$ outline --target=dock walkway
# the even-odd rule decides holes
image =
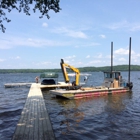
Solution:
[[[42,93],[40,88],[40,84],[33,83],[31,86],[26,102],[22,112],[21,115],[20,119],[18,123],[14,134],[12,140],[55,140],[55,136],[53,132],[53,130],[48,113],[46,109],[45,104]]]
[[[19,87],[23,86],[30,87],[32,83],[8,83],[4,85],[5,87],[6,88]]]

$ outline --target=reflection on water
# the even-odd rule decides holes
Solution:
[[[113,94],[109,96],[108,95],[106,108],[109,110],[110,108],[110,110],[118,112],[124,110],[126,106],[125,101],[127,101],[127,99],[131,99],[131,97],[132,93],[128,92],[129,93],[125,93]]]
[[[53,126],[56,137],[58,140],[73,139],[77,138],[78,139],[111,139],[125,139],[122,137],[130,138],[129,134],[127,133],[131,133],[131,138],[140,138],[139,134],[135,135],[137,131],[139,132],[140,126],[139,127],[135,128],[135,125],[138,126],[134,122],[130,121],[132,120],[131,112],[129,112],[128,106],[132,97],[132,93],[112,94],[107,96],[88,98],[81,99],[75,100],[69,100],[58,98],[51,98],[51,96],[48,91],[44,92],[43,91],[44,98],[46,102],[46,107],[48,108],[50,116]],[[130,130],[136,128],[138,130],[133,131]],[[122,135],[123,137],[120,136]],[[140,125],[140,121],[139,124]]]

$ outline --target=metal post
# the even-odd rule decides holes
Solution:
[[[113,70],[113,42],[111,42],[111,73]]]
[[[129,68],[128,79],[128,83],[130,83],[130,71],[131,59],[131,38],[130,36],[129,47]]]

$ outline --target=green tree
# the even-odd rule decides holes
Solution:
[[[10,22],[11,20],[7,18],[6,13],[6,11],[11,12],[13,8],[14,9],[15,9],[19,12],[23,12],[27,15],[30,15],[30,6],[33,5],[33,10],[35,14],[36,10],[40,10],[39,11],[41,14],[42,15],[38,18],[43,18],[41,17],[45,16],[49,19],[50,18],[48,12],[49,14],[49,10],[52,10],[57,13],[58,12],[62,9],[59,6],[60,0],[0,0],[0,30],[4,33],[6,29],[3,24],[3,21]]]

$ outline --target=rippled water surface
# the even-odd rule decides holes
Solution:
[[[140,81],[140,72],[131,72],[131,80],[134,84],[132,93],[127,93],[110,95],[101,97],[88,98],[77,100],[68,100],[54,97],[49,94],[49,91],[45,90],[42,91],[45,101],[50,117],[54,131],[57,140],[69,140],[73,139],[80,140],[139,140],[140,138],[140,85],[139,87]],[[14,132],[22,110],[24,106],[29,89],[28,87],[4,88],[4,83],[29,82],[34,82],[34,78],[40,74],[31,73],[29,74],[0,74],[0,140],[10,140]],[[89,79],[87,85],[91,86],[94,85],[100,85],[103,80],[103,72],[93,72],[91,77]],[[128,79],[128,75],[127,71],[122,73],[123,78]],[[63,81],[61,73],[58,81]]]

